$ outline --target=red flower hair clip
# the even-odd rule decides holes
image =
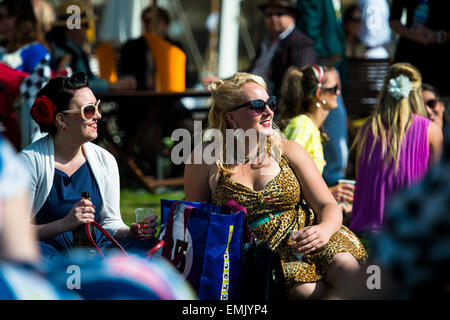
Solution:
[[[43,96],[38,97],[35,101],[31,109],[31,115],[34,120],[39,124],[49,125],[53,123],[53,114],[56,109],[56,105],[54,105],[50,98],[46,97],[48,96],[43,95]]]

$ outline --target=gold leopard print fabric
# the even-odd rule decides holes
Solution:
[[[300,230],[305,227],[316,224],[316,217],[313,211],[299,205],[303,199],[300,185],[296,176],[291,168],[287,159],[283,155],[280,160],[280,173],[271,180],[263,190],[257,191],[235,182],[230,179],[231,175],[228,170],[222,170],[218,184],[212,196],[212,204],[223,205],[229,200],[234,200],[246,208],[250,223],[262,215],[278,213],[282,213],[265,223],[253,229],[252,234],[257,240],[268,242],[273,250],[277,251],[280,255],[287,287],[289,288],[296,283],[316,282],[324,277],[333,258],[337,253],[344,252],[351,253],[361,265],[367,258],[367,253],[359,239],[347,227],[342,226],[340,230],[332,235],[327,245],[312,253],[303,256],[301,261],[294,256],[288,243],[289,230]]]

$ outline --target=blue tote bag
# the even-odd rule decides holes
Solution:
[[[221,207],[205,202],[194,202],[167,200],[161,200],[161,219],[162,225],[159,236],[159,240],[164,240],[164,245],[160,251],[161,255],[170,261],[195,289],[200,300],[235,300],[240,298],[241,286],[241,248],[243,233],[244,209],[238,205],[233,200]]]

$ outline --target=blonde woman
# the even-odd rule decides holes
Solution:
[[[398,63],[391,66],[387,74],[384,86],[381,93],[380,101],[372,116],[362,127],[355,140],[358,164],[356,187],[352,218],[350,228],[356,232],[376,232],[382,227],[385,204],[394,193],[421,180],[431,165],[439,160],[442,151],[443,137],[441,128],[426,118],[427,114],[422,98],[422,82],[420,73],[416,68],[407,63]]]
[[[207,142],[197,147],[202,150],[194,150],[185,170],[185,193],[187,201],[207,201],[221,206],[228,200],[233,200],[247,208],[251,230],[253,234],[258,240],[267,242],[273,250],[279,252],[288,290],[291,298],[318,298],[329,297],[341,285],[340,281],[344,275],[359,269],[359,264],[365,260],[367,255],[359,240],[347,229],[342,226],[342,215],[337,204],[308,153],[298,143],[281,138],[280,133],[273,123],[273,119],[276,108],[275,98],[268,96],[266,85],[261,77],[245,73],[237,73],[229,80],[213,82],[210,86],[213,101],[209,116],[209,127],[217,131],[224,142],[214,163],[208,164],[203,158],[207,150],[213,142]],[[294,247],[304,256],[299,260],[288,243],[290,230],[299,230]],[[304,199],[316,213],[304,211],[300,205]],[[253,144],[246,133],[255,132],[258,139]],[[244,157],[240,157],[238,148],[244,144]],[[234,155],[234,161],[229,161],[228,155]],[[230,138],[229,131],[234,132]]]

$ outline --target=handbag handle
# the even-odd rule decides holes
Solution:
[[[231,213],[237,213],[241,211],[243,212],[244,219],[243,220],[243,241],[244,243],[251,242],[253,241],[253,237],[251,231],[248,220],[248,214],[246,208],[237,203],[235,200],[228,200],[222,207],[222,213],[228,214]]]
[[[88,239],[90,243],[104,259],[105,257],[103,253],[94,240],[90,231],[90,226],[92,225],[98,229],[111,241],[113,245],[121,251],[125,255],[127,255],[126,251],[123,248],[98,222],[94,221],[90,221],[85,224],[85,228],[87,236]]]
[[[165,242],[164,240],[159,240],[156,244],[156,245],[146,252],[146,258],[148,259],[162,247],[164,246]]]
[[[90,226],[92,225],[99,229],[113,244],[113,245],[121,251],[124,255],[128,255],[122,246],[96,221],[94,221],[86,223],[85,229],[86,231],[87,237],[90,243],[97,251],[102,257],[106,259],[103,253],[99,247],[97,245],[90,231]],[[146,258],[148,259],[157,251],[164,245],[164,240],[159,240],[156,244],[156,245],[146,252]]]

